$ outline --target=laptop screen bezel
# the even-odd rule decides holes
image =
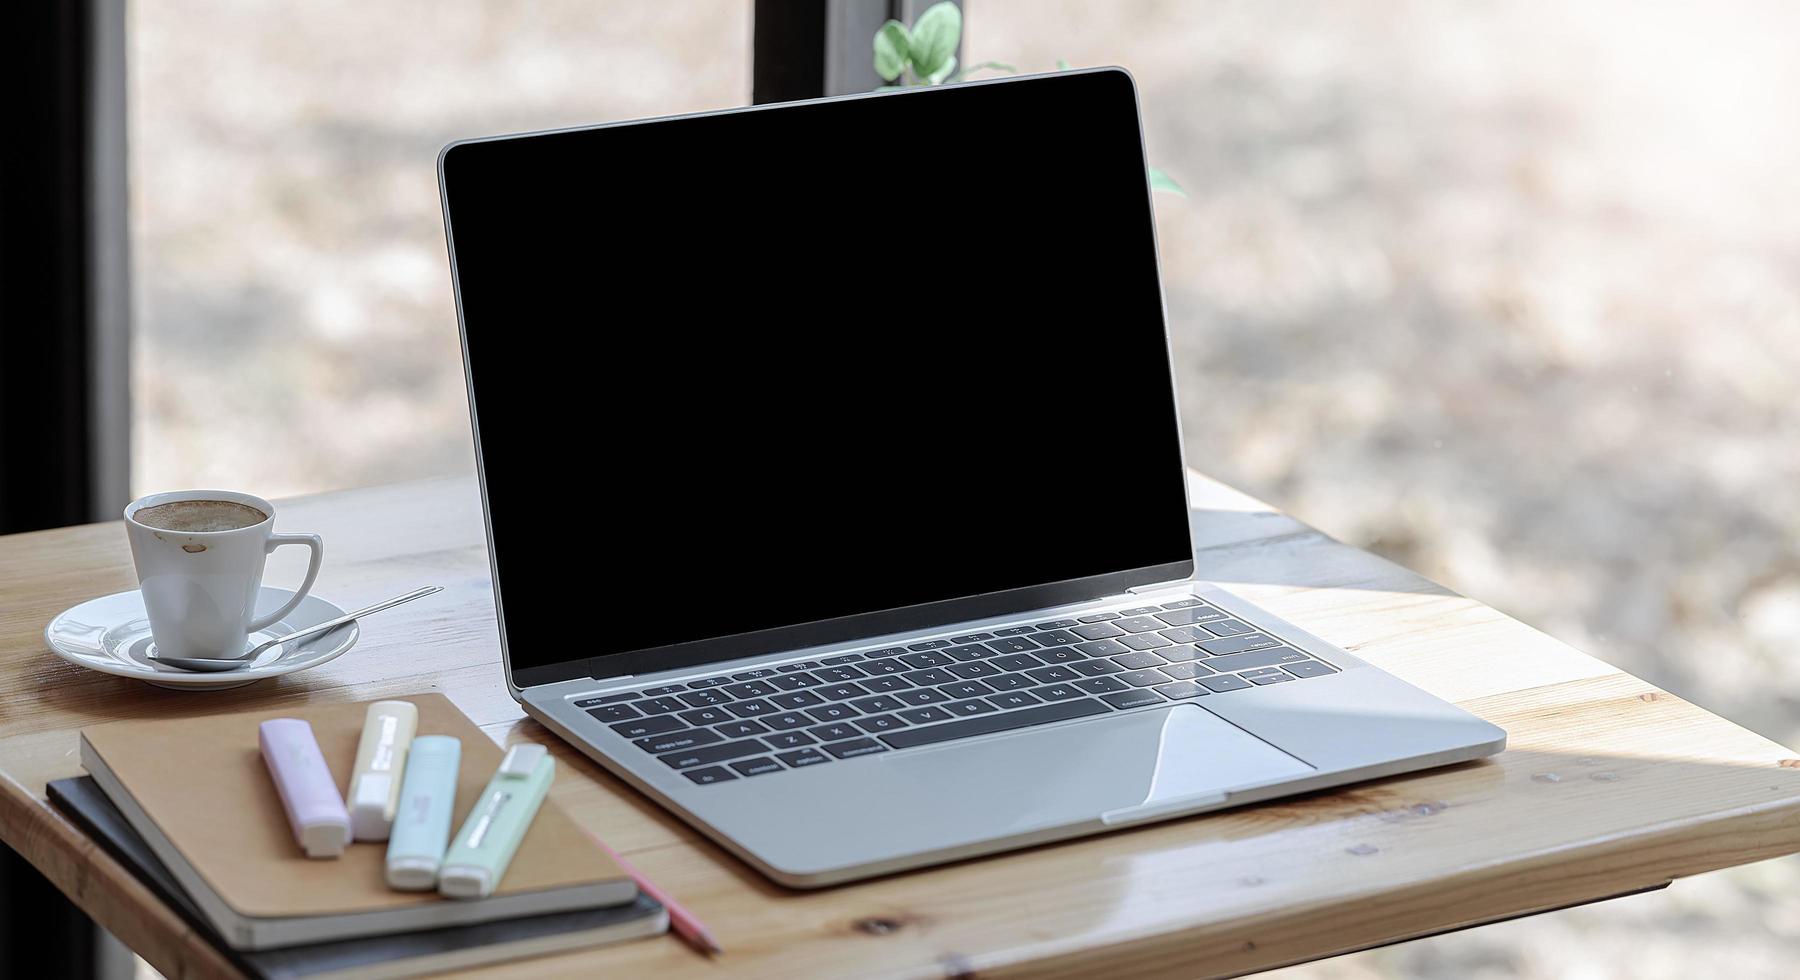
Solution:
[[[526,688],[585,678],[598,680],[658,673],[902,633],[1120,595],[1132,589],[1181,582],[1194,574],[1191,531],[1184,560],[976,595],[592,657],[583,657],[515,670],[510,657],[474,385],[475,368],[470,357],[445,164],[455,150],[466,145],[525,140],[558,134],[754,112],[773,112],[822,103],[898,97],[943,97],[956,91],[993,85],[1045,85],[1043,98],[1056,99],[1054,80],[1108,74],[1121,77],[1130,88],[1134,116],[1138,105],[1135,82],[1123,68],[1109,67],[959,83],[959,85],[861,94],[461,140],[446,145],[438,155],[437,170],[470,415],[498,632],[508,687],[515,697]],[[1174,457],[1185,494],[1187,476],[1166,304],[1161,291],[1160,253],[1149,203],[1152,194],[1140,115],[1135,120],[1140,158],[1146,162],[1144,192],[1164,336],[1164,346],[1177,438]],[[703,558],[695,561],[690,581],[653,584],[661,588],[690,588],[707,581],[710,571]]]

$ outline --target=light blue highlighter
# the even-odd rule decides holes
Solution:
[[[402,784],[389,839],[385,875],[388,885],[399,890],[429,890],[436,887],[449,840],[460,761],[460,740],[451,736],[430,735],[414,737],[406,759]]]

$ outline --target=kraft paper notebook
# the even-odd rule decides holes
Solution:
[[[174,720],[131,720],[83,730],[81,763],[233,948],[259,949],[624,904],[637,898],[636,883],[550,799],[540,810],[495,894],[475,902],[388,889],[383,876],[385,843],[353,843],[342,857],[324,860],[305,858],[294,840],[276,790],[258,751],[258,725],[265,719],[287,717],[308,720],[342,793],[352,768],[366,703],[295,706]],[[463,751],[453,827],[460,825],[504,753],[442,694],[405,698],[418,706],[418,733],[458,736]]]
[[[524,917],[479,924],[348,939],[258,951],[233,950],[225,944],[203,914],[90,776],[50,781],[46,789],[49,800],[220,951],[230,963],[253,980],[389,980],[587,948],[664,933],[668,918],[661,904],[645,894],[627,905]]]

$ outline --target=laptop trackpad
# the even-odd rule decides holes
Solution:
[[[1082,798],[1108,823],[1135,822],[1165,811],[1177,811],[1222,800],[1228,791],[1304,776],[1315,769],[1195,704],[1186,704],[1160,711],[1134,712],[982,743],[945,744],[942,752],[901,753],[883,758],[889,769],[942,778],[948,766],[978,766],[990,773],[1011,770],[1010,757],[1017,756],[1023,770],[1051,777],[1009,791],[1008,796],[1045,815]],[[1054,800],[1047,798],[1066,794],[1076,799]]]

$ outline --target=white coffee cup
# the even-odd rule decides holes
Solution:
[[[322,539],[316,534],[277,533],[273,531],[275,510],[267,500],[249,494],[220,490],[192,490],[153,494],[128,504],[124,516],[142,595],[158,654],[190,658],[236,657],[245,651],[249,633],[271,626],[296,607],[314,584],[322,559]],[[224,501],[246,505],[267,515],[260,522],[227,530],[172,530],[141,523],[135,516],[146,508],[184,501]],[[305,545],[312,552],[303,582],[288,602],[265,616],[254,615],[268,553],[287,544]]]

